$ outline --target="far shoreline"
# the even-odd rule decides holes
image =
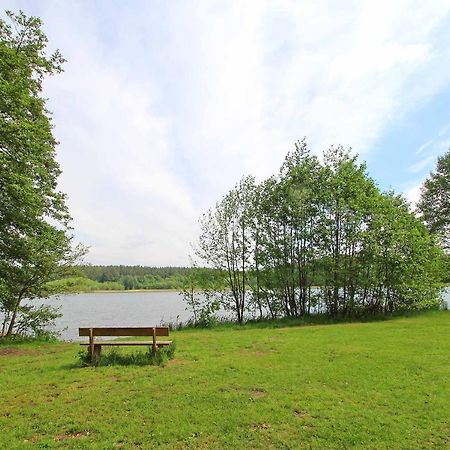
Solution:
[[[181,292],[181,289],[169,288],[166,288],[162,289],[115,289],[107,290],[109,289],[81,291],[75,292],[69,292],[65,294],[69,294],[73,293],[74,294],[87,293],[91,294],[92,293],[128,293],[151,292]]]
[[[150,289],[105,289],[91,290],[71,292],[67,292],[58,294],[59,295],[65,295],[87,293],[131,293],[154,292],[181,292],[183,288],[152,288]],[[440,286],[444,289],[450,287],[450,283],[444,283]],[[194,289],[195,292],[200,292],[202,289]],[[314,288],[318,288],[318,286],[313,286]]]

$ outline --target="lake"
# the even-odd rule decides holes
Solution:
[[[137,292],[123,292],[82,293],[60,296],[41,301],[42,303],[60,307],[60,312],[64,315],[56,321],[56,329],[61,330],[61,340],[80,340],[78,333],[78,327],[125,326],[149,326],[158,325],[162,323],[186,321],[190,318],[190,313],[186,309],[186,305],[178,292],[161,291]]]
[[[150,326],[168,323],[184,322],[189,319],[191,315],[186,309],[186,305],[178,292],[159,291],[139,292],[124,292],[89,293],[66,295],[41,301],[41,303],[59,306],[63,316],[56,321],[56,329],[61,330],[61,340],[79,340],[78,333],[78,327],[101,326]],[[450,288],[446,288],[444,295],[445,300],[450,308]]]

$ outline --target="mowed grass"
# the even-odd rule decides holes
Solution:
[[[236,449],[265,448],[368,448],[377,449],[450,448],[450,312],[443,311],[380,322],[277,328],[253,328],[235,329],[224,327],[211,330],[186,330],[172,333],[177,347],[175,358],[166,367],[148,366],[77,367],[79,346],[75,344],[22,345],[15,347],[0,347],[0,448],[90,448],[94,449],[135,448],[231,448]]]

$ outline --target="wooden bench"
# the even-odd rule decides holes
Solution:
[[[90,355],[92,359],[98,357],[101,353],[102,346],[151,346],[154,354],[160,347],[172,345],[172,341],[165,341],[157,340],[157,337],[164,336],[169,336],[169,327],[101,327],[99,328],[79,328],[79,336],[89,336],[89,343],[81,343],[82,346],[89,346]],[[146,336],[151,337],[152,341],[117,341],[95,340],[95,337],[100,337],[112,337],[131,336],[129,337]]]

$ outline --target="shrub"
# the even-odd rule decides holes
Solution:
[[[165,366],[169,360],[174,358],[175,349],[175,345],[173,342],[170,346],[164,347],[153,353],[152,348],[149,346],[147,352],[142,352],[122,353],[115,348],[102,354],[92,362],[90,352],[85,350],[79,352],[79,359],[82,367],[89,366],[102,366],[125,365],[134,365],[139,366],[152,365]]]

